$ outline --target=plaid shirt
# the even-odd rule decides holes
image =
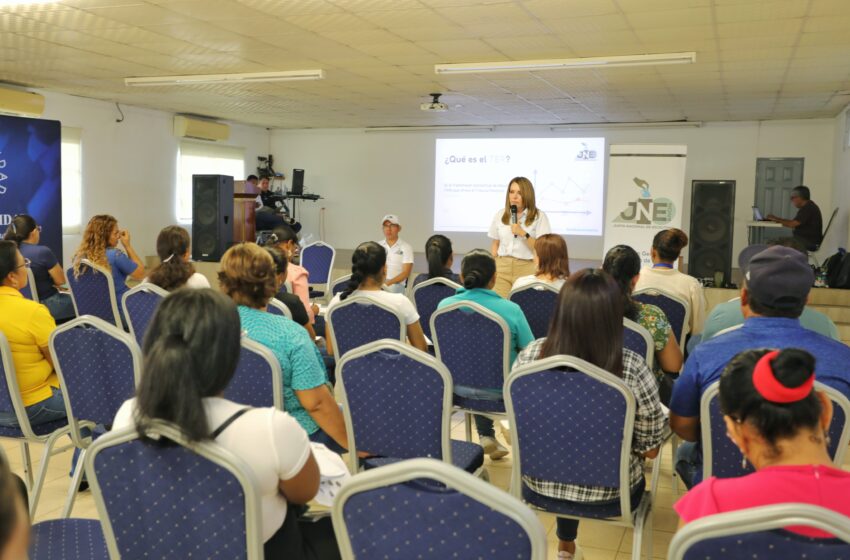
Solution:
[[[632,453],[630,457],[630,486],[634,487],[644,477],[642,453],[657,447],[662,443],[666,432],[667,418],[661,407],[656,379],[642,357],[627,349],[623,350],[623,381],[633,391],[636,401],[636,413],[632,443]],[[584,503],[603,502],[619,499],[619,488],[568,484],[523,476],[523,480],[530,489],[542,495],[558,499]],[[545,338],[541,338],[533,342],[518,355],[514,368],[529,364],[538,359]]]

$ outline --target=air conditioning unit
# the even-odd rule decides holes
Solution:
[[[230,128],[228,125],[212,121],[179,115],[174,117],[174,135],[181,138],[189,138],[213,141],[223,141],[229,139]]]
[[[31,117],[39,117],[44,113],[45,97],[39,94],[27,91],[8,88],[4,87],[0,87],[0,113],[7,113]]]

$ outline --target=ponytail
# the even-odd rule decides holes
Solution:
[[[369,278],[379,281],[383,280],[380,276],[383,268],[386,263],[386,250],[379,244],[371,241],[362,243],[357,247],[352,255],[352,273],[347,287],[340,295],[340,300],[345,300]]]
[[[609,250],[604,259],[602,269],[613,277],[620,289],[622,296],[625,317],[633,321],[637,321],[639,313],[639,306],[631,296],[632,288],[632,280],[640,273],[641,263],[640,257],[634,249],[626,245],[617,245]]]
[[[496,267],[495,260],[489,252],[482,249],[476,249],[466,254],[461,265],[461,275],[463,286],[467,289],[486,288],[496,273]]]
[[[447,237],[438,234],[430,237],[426,242],[425,251],[428,264],[428,278],[431,279],[445,276],[445,269],[448,268],[448,261],[451,259],[453,251],[451,242]]]
[[[19,246],[26,240],[37,227],[35,220],[30,216],[25,214],[21,214],[14,217],[8,226],[3,237],[4,240],[14,241]]]

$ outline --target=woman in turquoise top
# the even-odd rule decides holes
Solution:
[[[222,290],[237,304],[243,330],[249,338],[269,348],[277,357],[283,373],[283,393],[285,410],[298,421],[314,442],[322,443],[339,454],[347,448],[347,434],[342,414],[329,387],[326,371],[316,346],[302,327],[290,319],[268,313],[266,307],[276,290],[274,261],[266,251],[254,243],[241,243],[232,247],[223,255],[218,275]]]
[[[496,283],[496,261],[490,252],[480,249],[476,249],[467,254],[462,261],[460,278],[463,287],[458,289],[456,295],[448,297],[440,302],[438,309],[445,307],[455,302],[470,301],[476,303],[492,311],[504,319],[509,328],[511,337],[510,354],[510,365],[512,365],[518,353],[534,340],[530,327],[520,307],[516,304],[501,297],[493,289]],[[482,447],[492,460],[504,457],[509,452],[495,438],[494,424],[492,420],[483,416],[474,415],[476,427]],[[498,400],[502,399],[502,388],[478,389],[455,385],[454,392],[461,396],[473,398]]]

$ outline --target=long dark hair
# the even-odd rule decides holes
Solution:
[[[475,249],[464,256],[461,265],[461,273],[463,285],[466,289],[486,288],[492,279],[496,272],[496,263],[491,253],[482,249]]]
[[[623,368],[623,313],[621,292],[614,279],[604,270],[587,268],[579,271],[570,276],[561,290],[545,341],[541,349],[541,358],[563,354],[579,358],[621,377]]]
[[[428,278],[431,279],[445,276],[445,271],[447,264],[453,253],[451,241],[444,235],[437,234],[430,237],[427,241],[425,247],[425,251],[428,264]]]
[[[355,250],[352,255],[352,273],[347,287],[340,295],[340,300],[345,300],[352,292],[356,290],[369,278],[380,280],[381,271],[386,263],[386,251],[381,245],[372,241],[368,241],[360,244]]]
[[[14,217],[8,226],[4,235],[3,239],[13,241],[19,245],[26,240],[37,227],[37,223],[32,216],[25,214],[21,214]]]
[[[263,243],[264,247],[278,247],[278,246],[292,241],[297,245],[299,242],[299,236],[293,229],[286,225],[281,225],[274,228],[270,234]],[[296,255],[287,255],[290,259]]]
[[[140,435],[144,435],[146,423],[152,419],[160,419],[176,424],[192,442],[210,438],[210,431],[202,399],[220,395],[233,377],[240,354],[240,320],[236,306],[230,298],[211,289],[192,289],[184,288],[174,292],[161,302],[150,323],[143,344],[144,356],[141,380],[137,393],[136,421]]]
[[[624,316],[633,321],[638,320],[639,309],[638,305],[631,296],[632,292],[632,280],[640,273],[641,265],[641,258],[634,249],[626,245],[616,245],[609,250],[604,259],[602,268],[613,277],[619,286],[622,294],[624,311]]]
[[[265,246],[264,248],[272,258],[274,262],[275,270],[276,275],[286,275],[288,267],[288,262],[287,255],[280,249],[274,246]]]
[[[17,258],[18,246],[15,241],[7,240],[0,240],[0,282],[3,282],[17,267]]]
[[[802,429],[816,429],[820,421],[822,406],[814,390],[801,400],[789,403],[777,403],[766,400],[753,386],[753,373],[756,363],[770,350],[764,349],[742,351],[730,361],[721,375],[719,389],[720,406],[723,413],[740,422],[746,421],[756,428],[775,454],[779,453],[776,445],[778,440],[793,437]],[[798,387],[808,380],[815,368],[815,358],[806,351],[798,349],[783,349],[770,363],[777,382],[788,388]]]
[[[660,259],[665,262],[671,263],[679,257],[681,250],[688,245],[688,236],[684,231],[675,228],[659,231],[654,237],[652,246],[656,251]]]
[[[167,226],[160,231],[156,243],[157,252],[160,262],[149,274],[148,281],[166,290],[171,291],[183,286],[195,272],[194,266],[189,262],[184,261],[183,257],[190,248],[190,237],[187,230],[178,226]]]

